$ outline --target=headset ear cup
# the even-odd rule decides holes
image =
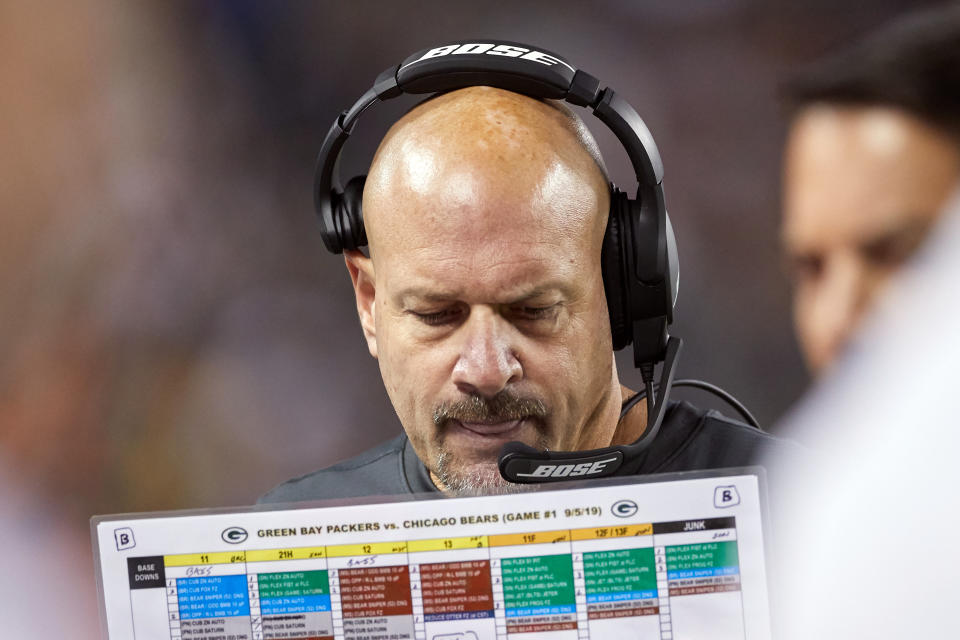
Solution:
[[[362,175],[353,178],[346,184],[342,194],[334,193],[333,202],[334,215],[341,246],[343,250],[357,249],[368,244],[362,214],[362,197],[366,176]]]
[[[628,320],[628,303],[624,275],[624,210],[628,196],[613,186],[610,194],[610,208],[607,225],[603,240],[601,255],[602,274],[610,321],[613,349],[618,351],[631,343],[631,332]]]

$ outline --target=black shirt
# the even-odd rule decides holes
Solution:
[[[751,465],[765,459],[792,457],[790,450],[799,448],[795,444],[772,436],[742,423],[729,419],[714,411],[703,411],[686,402],[674,402],[669,405],[659,433],[652,444],[642,456],[639,474],[700,470]],[[275,503],[371,496],[437,492],[427,470],[416,454],[404,433],[393,439],[344,462],[285,482],[263,496],[259,503]]]

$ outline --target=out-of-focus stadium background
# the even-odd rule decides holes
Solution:
[[[807,385],[790,324],[789,289],[779,258],[779,170],[785,123],[775,90],[791,69],[909,9],[932,3],[883,0],[856,3],[725,0],[550,2],[220,2],[140,3],[80,0],[73,2],[6,2],[0,5],[0,458],[4,473],[86,547],[87,518],[95,513],[246,504],[280,481],[355,454],[399,430],[373,361],[366,353],[342,260],[324,252],[312,215],[311,178],[316,148],[337,113],[367,89],[378,72],[418,49],[464,38],[495,38],[534,43],[558,52],[618,90],[637,108],[655,135],[665,162],[667,201],[680,243],[681,289],[674,332],[687,341],[679,374],[717,382],[742,399],[769,426]],[[410,103],[388,105],[364,118],[347,151],[344,175],[361,172],[386,128]],[[594,127],[618,185],[632,184],[626,158],[603,128]],[[618,361],[628,382],[637,382],[626,351]]]

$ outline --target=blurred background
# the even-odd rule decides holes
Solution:
[[[674,333],[686,339],[678,375],[720,383],[748,405],[766,426],[772,424],[808,384],[791,329],[789,284],[780,264],[778,173],[787,120],[776,99],[778,85],[794,68],[906,11],[933,3],[879,0],[854,3],[739,0],[636,0],[455,3],[445,2],[120,2],[0,2],[0,466],[7,523],[43,522],[73,541],[77,566],[90,568],[88,520],[92,514],[248,504],[277,483],[362,451],[400,429],[362,338],[342,258],[325,253],[312,216],[311,181],[316,149],[336,115],[368,88],[376,74],[415,51],[467,36],[530,42],[560,53],[624,95],[647,121],[664,158],[666,199],[680,244],[681,285]],[[347,149],[343,176],[363,171],[386,128],[411,104],[395,100],[364,117]],[[611,135],[591,121],[617,184],[633,186],[627,161]],[[627,384],[639,383],[626,350],[618,360]],[[682,396],[705,405],[710,401],[686,390]]]

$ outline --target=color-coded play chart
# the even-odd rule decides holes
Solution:
[[[93,524],[106,631],[112,640],[573,640],[627,638],[678,640],[696,638],[756,640],[770,638],[758,472],[735,475],[679,474],[628,481],[602,481],[570,488],[545,487],[537,492],[503,496],[388,502],[344,506],[174,513],[95,518]]]

